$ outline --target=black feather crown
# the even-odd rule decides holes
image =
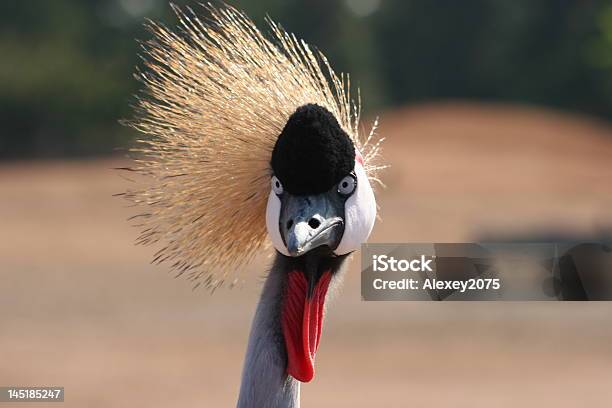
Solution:
[[[291,115],[277,140],[273,150],[271,162],[272,169],[287,191],[295,195],[316,194],[324,192],[328,190],[354,169],[355,161],[355,147],[350,138],[330,111],[316,104],[307,104],[300,107]]]

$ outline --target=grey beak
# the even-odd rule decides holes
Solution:
[[[282,204],[279,226],[281,234],[290,255],[294,257],[300,256],[316,248],[325,246],[332,250],[336,248],[341,240],[344,229],[344,202],[337,199],[333,192],[307,196],[295,196],[285,192],[281,200]]]

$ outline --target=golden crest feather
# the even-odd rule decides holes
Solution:
[[[360,106],[351,99],[349,77],[336,75],[324,56],[270,20],[271,39],[266,38],[245,14],[229,6],[219,8],[209,5],[204,6],[210,18],[200,19],[190,8],[185,12],[173,6],[180,23],[176,32],[153,22],[147,24],[154,37],[143,44],[145,69],[135,74],[145,87],[136,104],[136,116],[128,124],[145,135],[133,151],[138,155],[132,170],[144,176],[144,185],[123,194],[143,210],[136,217],[142,230],[137,243],[161,245],[153,261],[158,263],[167,262],[179,275],[185,274],[195,282],[214,289],[231,277],[260,250],[267,246],[265,219],[266,204],[270,188],[270,156],[277,138],[289,117],[298,107],[308,103],[319,104],[333,113],[363,156],[365,169],[370,179],[377,182],[376,171],[384,166],[375,165],[382,139],[375,140],[376,122],[370,132],[360,136]]]

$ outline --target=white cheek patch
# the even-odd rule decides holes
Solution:
[[[347,200],[345,204],[345,229],[340,243],[334,253],[338,255],[343,255],[356,250],[360,248],[361,244],[366,242],[371,232],[375,222],[376,216],[376,203],[374,194],[364,169],[360,163],[356,160],[355,167],[355,173],[357,177],[357,184],[356,191]]]
[[[281,202],[277,195],[271,190],[268,200],[266,214],[266,224],[268,232],[274,247],[283,255],[290,256],[280,234],[279,223],[281,208]]]

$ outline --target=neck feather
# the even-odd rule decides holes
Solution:
[[[252,324],[243,370],[238,408],[264,407],[279,408],[299,408],[300,383],[286,374],[287,358],[280,323],[280,317],[284,287],[286,283],[286,273],[284,256],[278,254],[265,282]]]

